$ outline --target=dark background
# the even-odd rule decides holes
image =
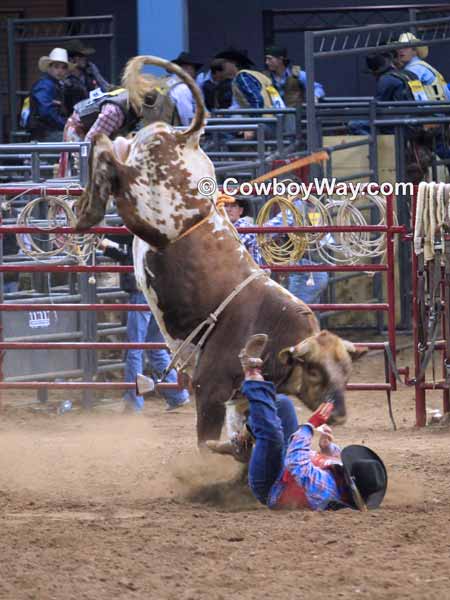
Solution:
[[[346,25],[354,26],[380,23],[405,21],[409,19],[407,6],[414,6],[420,9],[429,9],[433,4],[446,5],[450,11],[449,0],[435,0],[421,4],[399,0],[395,2],[366,0],[362,3],[352,0],[316,0],[313,5],[311,0],[187,0],[189,41],[189,50],[207,65],[216,53],[231,45],[241,49],[246,49],[258,68],[263,68],[264,52],[264,12],[273,9],[297,9],[302,8],[314,11],[307,23],[297,16],[283,16],[283,26],[295,26],[302,22],[306,28],[323,28],[332,29]],[[114,14],[116,26],[116,40],[115,83],[119,82],[120,75],[127,60],[138,53],[138,0],[48,0],[44,2],[37,0],[0,0],[0,138],[9,128],[6,20],[10,18],[41,18]],[[374,77],[365,73],[365,55],[316,60],[316,80],[324,84],[328,96],[348,96],[373,95]],[[37,62],[40,55],[47,54],[55,44],[51,43],[47,46],[32,44],[21,46],[17,56],[18,89],[27,90],[40,74],[37,69]],[[272,42],[287,47],[292,63],[304,66],[304,34],[300,31],[296,33],[275,34]],[[431,49],[428,60],[450,81],[450,45],[442,44]],[[342,13],[327,14],[327,24],[318,19],[317,9],[327,7],[357,9],[363,6],[375,7],[380,5],[397,7],[392,11],[382,10],[376,14],[368,14],[355,10],[346,15]],[[98,40],[91,44],[96,48],[95,61],[106,78],[111,77],[111,64],[106,41]],[[165,0],[142,0],[155,3],[155,7]]]
[[[345,0],[315,0],[315,2],[300,0],[229,0],[222,2],[207,0],[189,0],[189,30],[190,50],[204,60],[208,60],[213,55],[229,45],[248,50],[250,56],[259,67],[263,68],[264,52],[263,27],[263,11],[270,9],[313,9],[327,7],[353,7],[386,5],[399,7],[399,10],[384,12],[392,23],[410,20],[406,6],[413,5],[425,9],[433,4],[445,4],[449,6],[448,0],[418,3],[407,1],[385,2]],[[364,73],[366,60],[361,56],[316,59],[316,80],[323,83],[328,95],[373,95],[373,76]],[[302,33],[285,33],[274,36],[276,44],[287,48],[292,62],[304,66],[304,37]],[[441,71],[446,79],[450,81],[450,45],[442,44],[430,50],[429,60],[437,69]],[[354,17],[361,25],[383,23],[385,18],[359,14],[355,12]],[[344,16],[335,16],[333,24],[326,27],[331,30],[347,22]],[[285,17],[282,25],[291,26],[298,22],[298,17]],[[317,19],[312,19],[309,25],[318,25]]]

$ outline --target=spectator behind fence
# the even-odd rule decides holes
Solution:
[[[153,373],[156,377],[160,377],[170,362],[170,355],[166,349],[144,351],[140,349],[126,351],[125,381],[134,383],[138,374],[142,374],[146,355]],[[127,334],[128,342],[139,343],[145,342],[164,343],[163,337],[153,314],[149,311],[129,311],[127,315]],[[105,255],[122,264],[133,265],[132,244],[133,236],[122,237],[121,242],[126,242],[126,251],[121,250],[119,244],[105,238],[101,243],[101,247]],[[129,294],[129,304],[147,304],[146,298],[143,293],[137,288],[134,273],[125,273],[120,275],[120,288]],[[165,398],[167,406],[166,410],[170,411],[190,403],[188,391],[184,390],[164,390],[160,393]],[[144,398],[137,395],[135,390],[127,390],[124,396],[125,412],[141,412],[144,405]],[[174,384],[177,380],[177,374],[173,368],[167,375],[165,382]]]
[[[327,272],[302,272],[289,273],[287,286],[290,292],[305,303],[310,304],[317,303],[326,287],[329,279]],[[248,201],[236,198],[234,202],[226,203],[225,208],[231,222],[236,228],[252,226],[253,220],[246,214],[248,210]],[[240,233],[239,235],[243,244],[257,264],[262,265],[266,264],[260,252],[257,239],[257,235],[253,233]],[[282,214],[278,214],[264,224],[266,227],[284,226]],[[304,201],[296,200],[293,205],[303,213],[308,210]],[[312,265],[317,263],[305,258],[303,258],[297,262],[299,266]],[[287,225],[291,227],[295,225],[291,212],[287,211]]]
[[[63,82],[68,73],[74,68],[69,62],[67,50],[60,48],[54,48],[48,56],[43,56],[39,59],[38,66],[39,70],[44,73],[38,81],[33,84],[30,95],[30,113],[27,120],[24,124],[29,132],[33,141],[46,142],[57,142],[62,141],[64,128],[67,118],[67,112],[64,105]]]
[[[401,68],[413,72],[422,83],[425,89],[428,100],[441,101],[450,100],[450,94],[445,80],[441,73],[424,60],[428,57],[429,51],[427,45],[412,47],[405,47],[397,50],[397,61]],[[421,41],[414,34],[407,32],[401,34],[398,40],[399,43],[405,43],[409,42],[416,43]]]
[[[280,95],[272,83],[269,77],[260,72],[253,69],[254,63],[247,57],[246,52],[230,48],[216,55],[215,59],[219,58],[224,59],[225,77],[232,79],[233,104],[230,108],[253,108],[257,109],[268,108],[285,108],[285,105]],[[249,140],[253,139],[255,135],[254,131],[244,131],[244,139]],[[266,125],[265,128],[268,135],[274,135],[275,130],[272,125]]]
[[[230,107],[232,103],[232,79],[227,75],[225,65],[225,59],[214,59],[211,63],[210,70],[205,76],[201,78],[201,88],[204,97],[206,108],[210,111],[214,109],[226,109]]]
[[[5,272],[3,276],[3,289],[4,293],[14,293],[18,291],[20,272]],[[3,248],[3,256],[16,256],[19,252],[19,248],[15,234],[7,234],[2,236]],[[17,212],[6,204],[2,208],[2,219],[5,219],[13,217],[17,218]]]
[[[402,48],[397,50],[397,61],[403,70],[407,70],[414,73],[423,85],[427,101],[450,101],[450,91],[442,74],[425,60],[428,56],[429,51],[427,46],[408,47]],[[443,160],[450,161],[450,149],[448,141],[449,133],[449,129],[447,125],[442,125],[436,135],[436,154]],[[407,32],[400,35],[398,42],[401,43],[421,41],[411,32]],[[450,164],[447,164],[447,168],[450,173]]]
[[[268,70],[266,74],[271,78],[272,84],[276,87],[287,107],[294,107],[305,101],[307,74],[299,65],[294,65],[290,66],[290,60],[287,55],[287,49],[276,46],[272,46],[265,49],[265,63]],[[323,85],[314,81],[314,94],[316,102],[325,96],[325,91]]]
[[[89,97],[89,93],[95,89],[99,89],[103,92],[108,91],[111,86],[101,74],[98,67],[87,58],[95,53],[95,49],[84,46],[81,40],[77,39],[72,39],[65,45],[70,61],[74,66],[73,70],[68,74],[64,82],[64,92],[65,104],[69,114],[71,114],[75,105],[82,100]]]
[[[387,51],[386,52],[369,54],[366,58],[366,62],[368,70],[376,79],[376,88],[374,97],[376,101],[383,102],[399,102],[412,101],[421,102],[427,99],[423,85],[417,77],[415,73],[406,69],[400,70],[394,65],[394,53]],[[370,125],[368,120],[353,120],[349,122],[349,128],[351,132],[356,135],[367,135],[370,131]],[[393,133],[394,129],[391,127],[384,127],[379,129],[383,133]]]
[[[183,82],[175,73],[168,78],[167,83],[169,90],[169,95],[176,107],[180,124],[187,127],[191,122],[195,113],[195,103],[193,95],[187,84]],[[197,60],[190,54],[186,52],[182,52],[175,58],[171,62],[179,66],[195,80],[198,71],[202,64],[201,62]]]

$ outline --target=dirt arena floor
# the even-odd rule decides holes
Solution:
[[[9,402],[0,420],[0,598],[10,600],[48,600],[175,599],[179,600],[322,599],[331,600],[339,598],[443,600],[450,597],[450,429],[436,426],[415,430],[413,391],[404,387],[393,398],[399,431],[393,432],[387,415],[385,395],[381,393],[349,392],[349,424],[335,430],[338,443],[366,443],[385,459],[390,479],[387,499],[380,510],[364,514],[352,511],[333,513],[288,512],[274,513],[224,486],[237,472],[238,466],[228,457],[213,456],[206,459],[195,450],[195,411],[191,406],[166,414],[162,400],[149,401],[142,417],[127,417],[112,408],[102,408],[87,416],[75,410],[63,415],[34,413]],[[356,367],[352,381],[382,381],[382,357],[368,355]],[[410,355],[400,356],[400,364],[412,363]],[[301,408],[302,420],[309,414]]]

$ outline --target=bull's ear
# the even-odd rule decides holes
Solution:
[[[278,353],[278,358],[280,362],[284,365],[290,365],[293,363],[294,357],[295,347],[293,346],[291,347],[285,348]]]
[[[352,360],[352,362],[354,362],[359,359],[368,352],[368,348],[367,347],[357,348],[351,341],[347,340],[342,340],[345,348]]]

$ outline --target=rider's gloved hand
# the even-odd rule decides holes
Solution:
[[[314,412],[309,419],[308,422],[310,424],[315,428],[319,427],[327,422],[333,410],[334,405],[330,402],[322,403]]]

